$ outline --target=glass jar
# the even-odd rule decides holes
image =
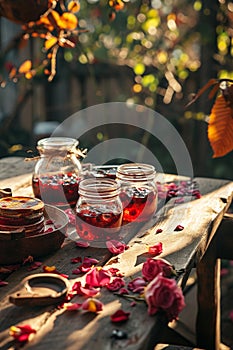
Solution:
[[[119,199],[120,188],[119,184],[114,180],[105,178],[101,179],[89,178],[81,181],[79,185],[79,198],[76,207],[76,231],[80,238],[91,243],[93,246],[104,247],[107,240],[118,239],[122,221],[122,204],[120,198]]]
[[[156,172],[153,166],[148,164],[132,163],[127,164],[123,164],[118,167],[116,175],[116,181],[118,181],[121,187],[121,191],[120,196],[122,202],[123,208],[123,224],[134,222],[140,223],[148,221],[152,217],[155,212],[157,208],[158,194],[155,178]]]
[[[40,158],[36,164],[32,180],[32,186],[35,197],[41,199],[43,202],[64,208],[69,206],[74,207],[78,199],[78,188],[81,177],[81,164],[76,155],[76,148],[78,144],[77,140],[72,138],[58,137],[50,137],[38,141],[37,147],[40,154]]]

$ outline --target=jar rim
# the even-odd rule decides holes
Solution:
[[[120,184],[116,181],[112,179],[107,179],[103,178],[99,179],[94,178],[90,178],[88,179],[84,179],[80,181],[79,186],[79,194],[84,196],[91,197],[96,196],[94,197],[101,198],[108,198],[117,196],[120,192]]]
[[[116,177],[121,180],[141,181],[145,181],[154,179],[156,172],[154,166],[149,164],[141,163],[127,163],[119,166],[118,167]]]
[[[73,138],[63,137],[47,137],[49,138],[44,138],[39,140],[37,143],[37,145],[38,147],[54,149],[58,147],[73,147],[78,145],[79,143],[79,141]]]

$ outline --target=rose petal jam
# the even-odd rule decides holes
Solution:
[[[154,168],[152,165],[140,163],[129,163],[127,164],[123,164],[118,167],[116,175],[116,180],[120,185],[121,189],[120,198],[122,203],[123,209],[123,224],[134,222],[139,223],[145,222],[151,219],[157,208],[157,204],[158,192],[157,187],[155,181],[155,175],[156,173]]]
[[[121,226],[122,217],[122,213],[115,213],[106,211],[104,208],[95,208],[94,207],[87,209],[81,209],[77,212],[76,225],[76,229],[78,234],[81,238],[85,240],[92,241],[96,240],[104,242],[107,240],[113,239],[113,233],[115,239],[115,233],[119,231]]]
[[[94,246],[106,247],[106,240],[113,239],[119,239],[119,232],[121,228],[122,218],[122,204],[119,197],[120,189],[119,185],[114,179],[99,179],[91,178],[80,181],[79,190],[79,198],[76,207],[76,229],[78,236],[82,239],[90,242]]]
[[[152,217],[156,210],[157,206],[157,193],[154,191],[149,190],[151,189],[140,187],[142,188],[131,187],[121,192],[120,197],[123,207],[123,222],[124,224],[132,222],[144,222],[148,220]]]
[[[42,199],[45,203],[57,206],[64,207],[68,205],[75,206],[78,199],[78,190],[80,178],[76,174],[70,173],[65,174],[59,173],[54,175],[41,175],[40,177],[36,176],[33,177],[32,182],[33,191],[36,198]]]

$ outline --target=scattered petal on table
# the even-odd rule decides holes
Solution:
[[[103,307],[103,303],[97,299],[93,298],[89,298],[83,302],[82,307],[83,310],[91,312],[96,313],[100,311],[102,311]]]
[[[149,246],[148,250],[149,254],[154,255],[152,256],[157,256],[161,254],[163,251],[163,247],[162,242],[159,242],[157,243],[153,246]]]
[[[120,309],[110,316],[112,322],[116,323],[121,322],[123,322],[128,320],[130,315],[130,312],[125,312],[124,310]]]
[[[22,343],[27,342],[30,335],[31,334],[36,333],[36,330],[34,329],[29,325],[19,325],[17,326],[11,326],[9,332],[10,335],[19,342]]]

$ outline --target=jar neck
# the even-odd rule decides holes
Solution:
[[[102,179],[90,178],[92,179],[88,179],[82,180],[79,184],[79,195],[85,197],[92,199],[100,200],[105,199],[110,199],[115,197],[119,195],[120,191],[120,186],[115,180],[109,179]]]
[[[38,152],[39,150],[40,155],[59,156],[63,156],[75,154],[76,148],[79,142],[75,139],[62,137],[50,137],[52,138],[47,138],[39,140],[37,146]]]
[[[51,159],[54,158],[64,158],[64,160],[71,158],[74,159],[75,157],[80,158],[78,157],[76,145],[77,146],[79,142],[75,139],[71,138],[59,137],[52,137],[48,138],[42,139],[38,141],[37,148],[39,152],[42,159],[45,158]]]
[[[153,166],[148,164],[136,163],[128,163],[130,164],[125,164],[121,165],[118,167],[116,176],[119,180],[123,181],[140,182],[144,182],[153,181],[155,177],[156,173],[156,172]]]

